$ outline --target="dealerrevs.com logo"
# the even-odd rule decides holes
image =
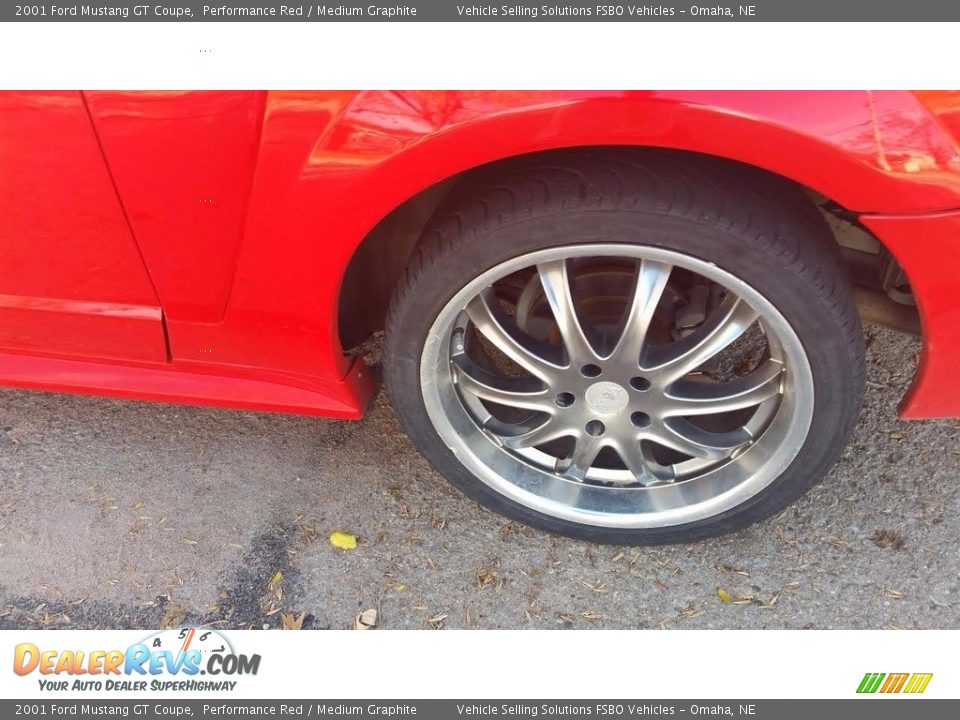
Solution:
[[[238,654],[223,634],[204,628],[188,627],[161,632],[122,650],[42,649],[31,643],[21,643],[15,647],[13,669],[18,676],[29,676],[36,673],[40,689],[47,691],[101,691],[137,692],[148,690],[192,691],[233,691],[237,684],[236,676],[257,675],[262,657],[258,654]]]
[[[876,693],[887,694],[920,694],[924,692],[933,677],[932,673],[868,673],[864,675],[856,691],[859,694],[872,694]]]

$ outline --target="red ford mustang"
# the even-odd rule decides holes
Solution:
[[[923,331],[923,361],[901,411],[908,418],[960,415],[960,119],[960,94],[945,92],[0,92],[0,385],[358,419],[376,384],[354,348],[372,333],[385,328],[384,373],[393,404],[412,438],[440,472],[482,504],[529,525],[597,541],[651,543],[696,539],[733,530],[775,513],[802,493],[834,463],[856,421],[865,382],[861,317]]]

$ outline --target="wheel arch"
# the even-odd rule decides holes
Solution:
[[[338,298],[338,331],[343,348],[353,348],[369,335],[383,328],[391,295],[426,226],[437,211],[459,193],[469,188],[476,179],[508,172],[519,164],[549,163],[560,155],[567,160],[580,154],[586,156],[598,150],[622,149],[625,155],[640,150],[675,156],[679,159],[687,156],[703,154],[680,149],[632,145],[628,146],[591,146],[567,147],[512,156],[471,168],[440,180],[417,193],[390,211],[361,241],[345,270]],[[837,201],[789,177],[753,166],[757,170],[779,181],[788,181],[805,194],[812,205],[829,204],[835,211],[855,217],[856,213]],[[707,156],[720,167],[741,166],[740,162],[721,156]]]
[[[383,325],[390,294],[431,214],[459,184],[476,173],[507,166],[519,158],[548,157],[554,152],[590,151],[599,147],[644,148],[666,153],[707,155],[719,163],[748,165],[805,189],[810,197],[829,201],[835,210],[854,221],[861,217],[924,215],[960,207],[960,166],[956,143],[912,92],[811,92],[556,93],[532,102],[525,93],[497,108],[473,108],[469,120],[435,127],[384,159],[367,173],[363,187],[372,201],[365,230],[357,236],[334,291],[334,318],[341,347],[350,348]],[[910,254],[911,242],[874,224],[861,226],[899,262]],[[924,313],[923,333],[925,356],[929,353],[930,313]],[[917,263],[901,263],[909,273],[927,272]]]

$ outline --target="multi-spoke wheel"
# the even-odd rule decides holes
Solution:
[[[761,193],[767,204],[743,222],[744,203],[728,197],[738,188],[717,185],[710,166],[691,165],[720,197],[712,198],[727,213],[708,214],[694,202],[680,208],[662,203],[663,193],[686,178],[664,167],[663,185],[630,191],[630,181],[644,181],[652,166],[623,168],[608,158],[577,169],[580,182],[610,183],[594,207],[582,199],[591,195],[560,171],[526,171],[513,180],[505,201],[503,184],[456,207],[455,222],[438,222],[394,304],[388,341],[388,379],[398,409],[414,439],[445,475],[481,502],[511,516],[548,529],[605,541],[656,542],[690,539],[731,530],[775,512],[815,481],[836,457],[856,414],[862,358],[858,324],[825,227],[797,190],[777,184]],[[742,170],[745,195],[756,196],[755,176]],[[498,200],[521,210],[492,212]]]

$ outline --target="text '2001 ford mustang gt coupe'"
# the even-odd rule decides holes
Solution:
[[[352,349],[372,333],[385,329],[384,375],[394,406],[410,436],[435,467],[468,495],[506,516],[547,530],[604,542],[656,543],[691,540],[728,532],[773,514],[801,495],[835,462],[857,419],[865,382],[861,317],[923,333],[922,361],[901,412],[907,419],[960,415],[960,394],[953,379],[960,359],[960,94],[948,92],[213,91],[0,92],[0,385],[358,419],[375,388],[369,369]]]

